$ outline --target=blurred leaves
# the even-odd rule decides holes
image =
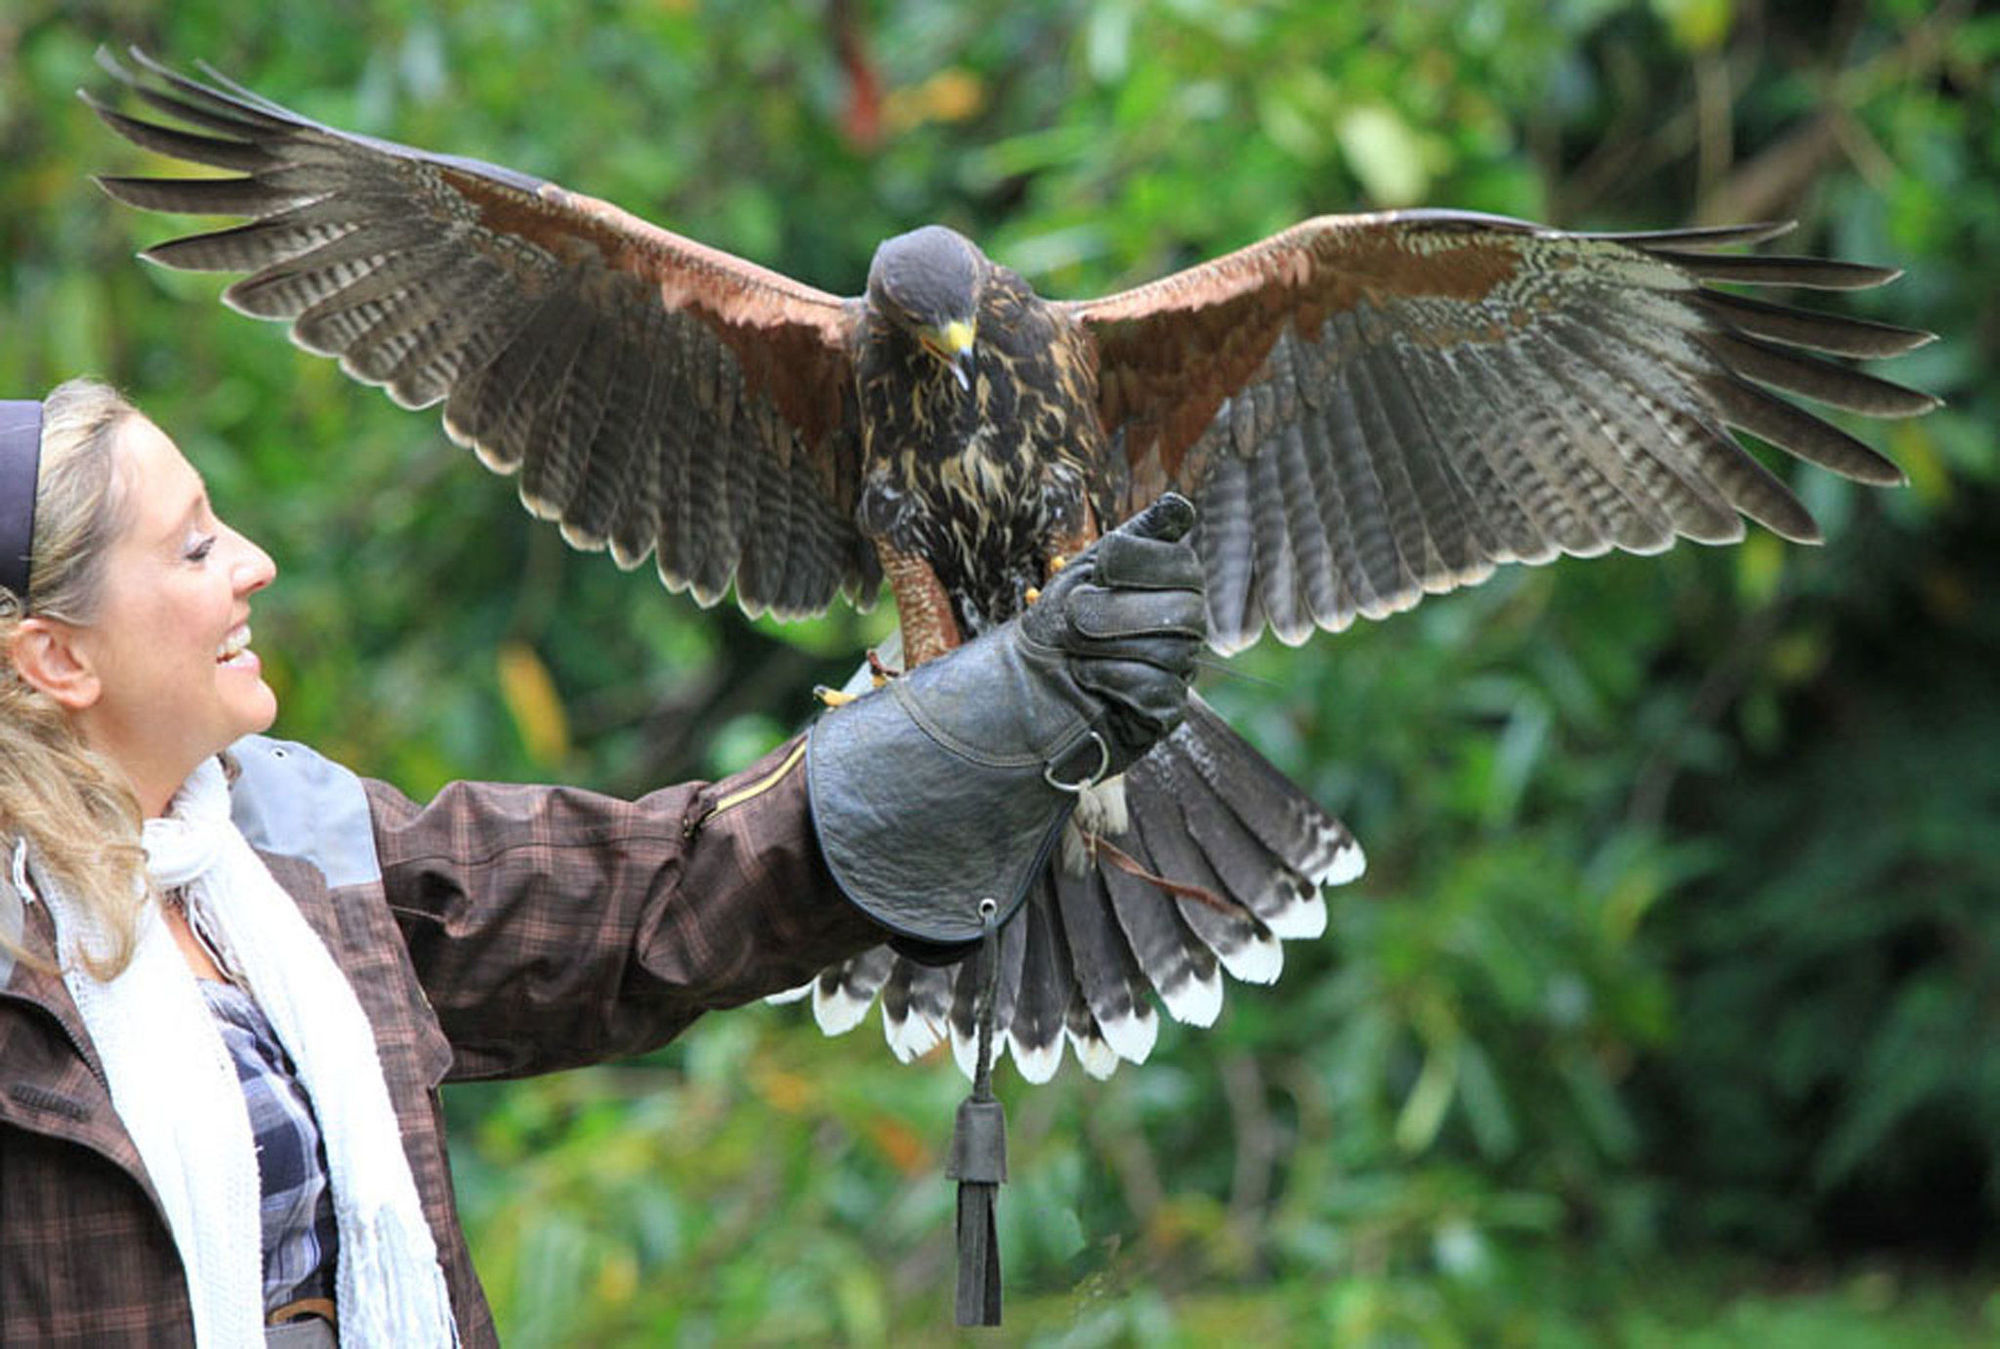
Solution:
[[[501,693],[531,762],[543,773],[559,768],[571,749],[568,720],[557,689],[546,667],[530,646],[513,640],[502,642],[497,654],[497,672]]]
[[[2000,1201],[2000,977],[1994,512],[2000,505],[1993,258],[2000,257],[2000,18],[1965,3],[1540,0],[1345,5],[1045,0],[1016,6],[527,0],[471,5],[16,0],[0,14],[0,388],[33,392],[85,370],[122,383],[200,464],[223,511],[281,563],[256,622],[286,733],[420,794],[455,776],[564,779],[624,793],[739,766],[809,715],[814,683],[841,683],[889,616],[841,611],[790,629],[691,604],[563,545],[437,429],[216,303],[221,282],[139,266],[130,255],[177,227],[110,207],[86,175],[146,170],[72,96],[105,85],[92,50],[136,41],[177,65],[197,60],[336,125],[536,172],[841,294],[858,291],[876,240],[930,219],[965,228],[1050,295],[1104,293],[1324,212],[1432,203],[1610,229],[1751,216],[1801,220],[1786,247],[1906,266],[1898,285],[1824,303],[1946,336],[1885,372],[1949,400],[1924,420],[1857,431],[1905,466],[1912,489],[1886,494],[1785,467],[1828,533],[1820,551],[1753,534],[1743,547],[1532,568],[1292,652],[1266,643],[1204,683],[1211,700],[1364,839],[1369,876],[1331,894],[1328,938],[1291,947],[1276,989],[1235,988],[1214,1031],[1167,1027],[1147,1068],[1030,1091],[1004,1078],[1015,1155],[1000,1208],[1012,1337],[1040,1344],[1948,1344],[2000,1335],[2000,1302],[1880,1269],[1809,1277],[1838,1258],[1989,1257]],[[448,1095],[460,1192],[475,1252],[509,1344],[945,1343],[951,1194],[936,1170],[962,1084],[944,1062],[895,1066],[874,1027],[828,1042],[793,1012],[723,1014],[639,1062]],[[1736,1262],[1745,1246],[1786,1262],[1774,1288]]]

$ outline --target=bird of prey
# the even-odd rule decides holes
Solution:
[[[789,618],[892,589],[907,664],[927,659],[1019,612],[1062,559],[1171,488],[1193,499],[1215,649],[1233,653],[1269,630],[1289,644],[1485,579],[1499,564],[1742,539],[1746,516],[1792,541],[1818,537],[1800,501],[1736,442],[1732,428],[1865,484],[1901,482],[1893,463],[1779,392],[1878,418],[1921,414],[1935,400],[1831,360],[1901,354],[1928,334],[1754,299],[1715,284],[1849,289],[1881,285],[1894,271],[1837,261],[1716,250],[1770,239],[1783,225],[1579,234],[1481,214],[1434,210],[1324,216],[1147,285],[1095,300],[1048,301],[958,233],[930,225],[881,244],[859,297],[831,295],[539,178],[319,125],[217,75],[192,80],[139,54],[106,67],[170,125],[89,101],[110,128],[143,148],[232,176],[99,179],[114,198],[147,210],[248,217],[248,223],[160,243],[143,256],[173,268],[249,273],[224,292],[239,311],[289,323],[292,339],[413,409],[443,403],[443,425],[572,543],[634,568],[650,556],[668,588]],[[1183,726],[1086,803],[1001,943],[995,1052],[1009,1045],[1025,1078],[1048,1079],[1069,1047],[1093,1075],[1147,1056],[1159,1026],[1153,998],[1184,1023],[1215,1020],[1224,972],[1257,983],[1279,975],[1282,939],[1318,936],[1327,922],[1321,887],[1359,874],[1362,855],[1347,831],[1196,700]],[[950,1038],[964,1067],[975,1054],[971,965],[929,968],[881,948],[821,975],[810,988],[822,1027],[849,1029],[879,997],[889,1045],[906,1060]]]

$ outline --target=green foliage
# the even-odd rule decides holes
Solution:
[[[1817,675],[1807,698],[1783,711],[1814,731],[1785,737],[1783,752],[1752,757],[1733,781],[1705,776],[1692,785],[1693,806],[1728,858],[1765,857],[1771,865],[1747,879],[1716,869],[1661,918],[1660,932],[1692,967],[1681,996],[1683,1034],[1676,1055],[1657,1064],[1648,1097],[1681,1143],[1672,1165],[1704,1179],[1686,1198],[1688,1222],[1750,1239],[1789,1255],[1830,1239],[1844,1246],[1903,1240],[1960,1258],[1983,1251],[2000,1181],[2000,1069],[1989,1049],[2000,986],[2000,860],[1992,846],[2000,813],[2000,710],[1991,676],[2000,653],[2000,622],[1990,607],[1967,602],[1999,580],[1990,548],[1909,556],[1910,541],[1876,537],[1878,574],[1856,587],[1827,637],[1846,656]],[[1870,688],[1922,689],[1922,697],[1893,700],[1868,694]],[[1913,626],[1907,615],[1929,609],[1937,621]]]
[[[813,683],[839,680],[888,618],[842,612],[786,630],[693,605],[564,546],[437,430],[213,302],[220,285],[129,260],[176,227],[110,207],[84,175],[158,167],[114,142],[75,99],[98,43],[136,41],[176,64],[198,59],[331,123],[537,172],[837,292],[856,291],[876,239],[932,218],[966,229],[1051,295],[1098,293],[1242,244],[1313,213],[1427,202],[1606,228],[1797,215],[1796,246],[1909,267],[1898,286],[1828,304],[1946,334],[1888,372],[1951,402],[1923,421],[1861,431],[1911,473],[1899,495],[1793,474],[1832,542],[1817,553],[1773,541],[1512,572],[1390,623],[1243,656],[1206,686],[1231,719],[1356,828],[1373,863],[1273,990],[1236,988],[1215,1031],[1167,1034],[1145,1070],[1029,1091],[1007,1079],[1015,1175],[1001,1202],[1013,1334],[1047,1345],[1178,1344],[1259,1335],[1275,1343],[1950,1344],[2000,1330],[1979,1299],[1878,1274],[1784,1289],[1681,1266],[1684,1252],[1755,1248],[1807,1264],[1859,1252],[1983,1256],[2000,1203],[2000,1059],[1995,1059],[1996,577],[1993,257],[2000,256],[2000,16],[1909,0],[1853,0],[1833,13],[1766,0],[1501,0],[1383,5],[1164,3],[750,5],[716,0],[227,6],[212,0],[16,0],[0,17],[0,390],[31,391],[86,370],[123,383],[204,468],[221,508],[281,562],[256,624],[288,733],[417,793],[457,776],[563,779],[623,792],[736,766],[805,716]],[[936,1170],[960,1084],[947,1067],[897,1068],[868,1029],[829,1043],[792,1013],[746,1008],[637,1063],[450,1095],[460,1188],[476,1254],[511,1344],[943,1342],[950,1196]]]

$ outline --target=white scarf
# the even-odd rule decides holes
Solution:
[[[370,1025],[350,986],[325,947],[230,819],[227,784],[219,761],[210,758],[181,787],[166,818],[146,822],[143,839],[149,876],[161,891],[184,886],[189,911],[254,997],[297,1067],[323,1136],[339,1234],[336,1289],[342,1349],[456,1345],[457,1337],[442,1269],[401,1144]],[[260,1349],[264,1345],[259,1177],[247,1110],[234,1065],[187,965],[154,903],[143,906],[132,963],[108,984],[92,978],[75,958],[78,950],[105,950],[108,937],[92,915],[38,875],[37,890],[55,918],[65,980],[106,1070],[111,1096],[159,1194],[187,1274],[198,1342],[205,1349]]]

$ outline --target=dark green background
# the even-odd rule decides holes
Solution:
[[[153,169],[75,101],[100,41],[200,60],[333,124],[535,172],[841,294],[857,290],[876,239],[931,219],[962,228],[1052,296],[1098,293],[1244,243],[1312,213],[1424,202],[1608,229],[1777,216],[1803,221],[1787,246],[1908,267],[1897,286],[1828,303],[1944,335],[1884,372],[1950,400],[1925,420],[1860,430],[1911,473],[1895,494],[1792,473],[1829,535],[1817,551],[1775,542],[1514,571],[1388,624],[1245,655],[1204,685],[1237,724],[1357,829],[1373,863],[1275,989],[1233,989],[1215,1031],[1169,1034],[1145,1069],[1027,1091],[1007,1076],[1016,1178],[1002,1196],[1011,1342],[1473,1344],[1961,1344],[2000,1336],[1993,1242],[2000,1186],[2000,705],[1993,293],[2000,249],[2000,20],[1960,3],[1550,0],[1363,5],[851,3],[241,4],[9,0],[0,10],[0,391],[29,395],[83,371],[123,385],[205,470],[221,509],[281,563],[256,625],[286,733],[420,794],[457,775],[567,780],[619,791],[737,767],[808,714],[810,685],[842,673],[888,621],[881,612],[780,629],[693,605],[564,547],[438,429],[213,301],[220,285],[131,260],[176,225],[111,206],[85,175]],[[724,1014],[642,1062],[450,1096],[467,1227],[510,1345],[948,1341],[950,1194],[936,1173],[961,1083],[947,1066],[895,1067],[874,1023],[830,1043],[793,1011]]]

